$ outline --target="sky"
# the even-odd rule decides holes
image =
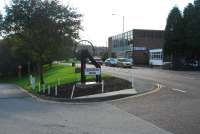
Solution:
[[[83,31],[80,31],[80,35],[81,39],[85,39],[91,41],[94,46],[107,46],[107,41],[109,36],[118,35],[116,34],[122,33],[123,29],[123,15],[124,17],[124,31],[128,31],[134,29],[148,29],[163,30],[165,29],[166,21],[168,15],[171,9],[176,5],[182,11],[188,3],[193,3],[194,0],[60,0],[61,3],[65,5],[69,5],[77,9],[79,13],[83,14],[82,23]],[[6,1],[7,5],[10,0],[0,0],[0,10],[2,11]]]

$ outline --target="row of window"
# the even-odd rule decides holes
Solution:
[[[163,58],[163,56],[162,52],[151,52],[150,55],[151,60],[162,60]]]
[[[123,39],[119,40],[113,40],[112,43],[113,48],[123,47],[127,47],[128,45],[128,40],[123,40],[125,39],[121,40]]]
[[[137,31],[136,34],[138,37],[143,37],[147,38],[158,39],[163,38],[164,34],[163,36],[163,32],[147,31]]]
[[[112,37],[112,40],[123,39],[132,40],[133,38],[133,31],[130,31],[123,33]]]

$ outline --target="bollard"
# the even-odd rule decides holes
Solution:
[[[104,81],[102,81],[102,93],[104,93]]]
[[[50,95],[50,84],[48,87],[48,95]]]
[[[39,82],[38,89],[39,87],[39,93],[41,90],[40,84]]]
[[[43,93],[45,93],[45,85],[44,83],[42,87],[43,89]]]
[[[131,72],[131,77],[132,75],[131,79],[132,77],[131,83],[132,81],[132,88],[134,88],[134,81],[133,70]]]
[[[55,85],[55,96],[57,96],[57,85]]]
[[[75,91],[75,85],[73,85],[73,89],[72,90],[70,99],[73,99],[74,89]]]
[[[58,85],[60,85],[60,79],[58,79]]]

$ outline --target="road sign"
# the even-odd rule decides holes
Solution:
[[[100,75],[101,73],[101,69],[99,68],[86,68],[85,71],[85,75]]]

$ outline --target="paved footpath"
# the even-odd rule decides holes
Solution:
[[[39,101],[33,99],[29,96],[18,89],[15,85],[7,84],[0,84],[0,134],[172,134],[158,127],[153,124],[143,120],[133,115],[119,109],[111,104],[107,103],[74,104],[54,103]]]

